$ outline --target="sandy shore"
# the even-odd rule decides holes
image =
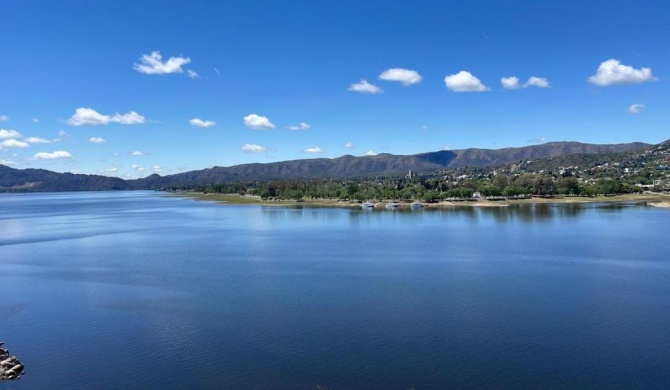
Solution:
[[[438,208],[479,207],[507,207],[511,205],[536,204],[563,204],[596,203],[645,202],[649,205],[657,207],[670,208],[670,196],[663,194],[624,194],[626,195],[587,197],[566,197],[544,198],[534,198],[514,200],[505,200],[491,201],[483,199],[469,201],[443,201],[435,203],[425,203],[425,208],[431,209]],[[233,205],[287,206],[355,208],[360,208],[362,204],[358,202],[324,199],[312,199],[299,202],[293,200],[271,201],[265,201],[253,196],[244,196],[236,194],[207,194],[191,192],[171,193],[166,195]],[[382,201],[375,204],[375,209],[384,209],[387,201]],[[410,209],[410,203],[400,202],[400,209]]]

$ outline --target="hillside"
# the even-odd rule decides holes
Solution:
[[[263,181],[279,179],[350,178],[404,174],[411,170],[417,173],[426,173],[463,167],[492,167],[521,161],[579,154],[588,155],[648,150],[650,144],[636,143],[605,145],[597,145],[574,142],[551,142],[543,144],[516,148],[492,149],[467,149],[424,153],[412,155],[399,155],[385,154],[358,157],[347,155],[332,159],[320,158],[267,163],[244,164],[228,167],[215,167],[165,176],[154,174],[142,179],[128,180],[112,177],[53,172],[40,169],[28,169],[20,170],[0,165],[0,191],[66,191],[99,190],[155,189],[179,185],[205,185],[215,183],[238,181]]]
[[[58,173],[41,169],[28,169],[20,170],[0,165],[0,191],[89,191],[112,190],[120,190],[131,189],[131,187],[127,182],[120,178],[95,175],[90,175],[66,173]]]

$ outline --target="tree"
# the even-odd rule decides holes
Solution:
[[[501,196],[503,192],[501,188],[495,185],[491,184],[486,184],[481,186],[480,187],[480,192],[483,196],[487,197],[496,196]]]

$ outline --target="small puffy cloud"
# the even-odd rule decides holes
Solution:
[[[104,143],[107,141],[104,138],[100,137],[91,137],[90,139],[89,137],[89,142],[94,143]]]
[[[92,109],[88,108],[77,108],[71,118],[66,122],[72,126],[91,125],[95,125],[108,124],[112,119],[107,115],[103,115]]]
[[[0,121],[9,121],[9,117],[6,115],[0,115]]]
[[[69,134],[63,130],[59,130],[58,134],[60,138],[61,137],[69,137]]]
[[[519,88],[519,80],[517,77],[513,76],[511,77],[502,77],[501,80],[501,86],[506,89],[515,89]]]
[[[346,148],[355,148],[355,145],[351,142],[346,142],[343,146]]]
[[[265,152],[267,148],[263,146],[259,145],[251,144],[244,144],[241,148],[242,151],[246,153],[256,153]]]
[[[321,153],[323,152],[321,148],[319,147],[311,147],[303,150],[304,153],[317,154]]]
[[[112,173],[112,174],[118,171],[118,167],[116,166],[114,166],[109,168],[98,170],[97,173],[100,174],[108,174]]]
[[[58,159],[71,158],[72,156],[69,152],[61,150],[59,150],[52,153],[45,152],[41,152],[34,155],[34,159],[41,160],[47,160]]]
[[[34,123],[39,123],[39,119],[35,118],[33,118],[30,120]]]
[[[16,162],[12,160],[0,159],[0,165],[11,166],[17,165],[17,163]]]
[[[145,122],[145,118],[141,115],[133,111],[126,114],[119,114],[117,113],[112,116],[101,114],[94,110],[89,108],[82,108],[84,107],[75,109],[75,112],[67,122],[70,126],[97,125],[105,125],[111,123],[117,123],[130,125],[131,124],[140,124]]]
[[[350,91],[362,93],[373,94],[379,94],[383,92],[383,90],[375,85],[371,84],[365,79],[361,79],[358,83],[351,84],[351,86],[347,89]]]
[[[374,152],[375,151],[369,150],[365,153],[365,156],[375,156],[378,154]]]
[[[275,127],[268,118],[264,116],[260,116],[256,114],[250,114],[243,118],[244,125],[249,128],[259,130],[263,130],[274,129]]]
[[[143,156],[145,153],[141,151],[137,150],[134,151],[129,154],[132,156]]]
[[[137,172],[143,172],[147,169],[138,165],[134,164],[130,167]]]
[[[203,120],[199,118],[194,118],[189,120],[190,125],[203,128],[207,128],[215,126],[216,122],[215,121],[207,120]]]
[[[392,68],[386,70],[379,75],[379,79],[387,81],[394,81],[402,83],[404,86],[408,86],[420,83],[423,77],[417,72],[413,70],[406,69],[400,68]]]
[[[51,143],[51,141],[40,137],[27,137],[29,138],[25,138],[24,141],[30,143]]]
[[[502,87],[509,90],[523,88],[527,88],[532,86],[542,88],[549,88],[550,86],[549,82],[546,78],[542,78],[534,76],[529,77],[526,83],[522,85],[519,84],[519,79],[514,76],[509,77],[505,77],[501,78],[501,83]]]
[[[304,122],[301,122],[299,125],[289,126],[286,128],[293,131],[303,130],[306,130],[310,128],[310,125]]]
[[[182,66],[191,62],[190,58],[180,57],[171,57],[165,61],[162,60],[162,56],[159,51],[154,51],[150,54],[145,54],[140,57],[140,63],[135,63],[132,68],[141,73],[148,74],[162,74],[183,73]]]
[[[481,92],[490,90],[491,89],[482,84],[480,80],[467,71],[461,71],[455,74],[446,76],[444,80],[446,87],[450,90],[456,92]]]
[[[133,124],[140,124],[145,122],[145,118],[141,115],[133,111],[129,113],[125,114],[116,114],[111,117],[111,122],[130,125]]]
[[[158,166],[159,165],[155,165],[152,167],[152,171],[157,174],[163,173],[162,172],[162,167]]]
[[[541,136],[537,136],[527,141],[528,144],[539,144],[544,143],[547,141],[546,138]]]
[[[627,111],[632,114],[636,114],[639,113],[645,109],[645,105],[643,104],[632,104],[632,105],[628,107]]]
[[[19,138],[23,135],[17,131],[12,129],[0,129],[0,139]]]
[[[617,59],[610,59],[609,60],[602,62],[594,75],[589,77],[588,80],[592,84],[600,86],[621,85],[638,84],[649,81],[654,81],[657,79],[652,76],[652,72],[650,68],[642,68],[636,69],[631,66],[621,64]]]
[[[13,138],[12,138],[4,140],[1,144],[0,142],[0,147],[5,148],[26,148],[30,146],[27,142],[17,140]]]
[[[524,85],[524,87],[535,86],[535,87],[544,88],[548,88],[551,86],[546,78],[541,78],[533,76],[532,75]]]
[[[188,77],[192,79],[198,78],[200,77],[198,73],[194,71],[189,69],[190,70],[186,70],[187,74]]]

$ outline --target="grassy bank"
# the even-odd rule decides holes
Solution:
[[[658,207],[670,207],[670,196],[662,194],[624,194],[613,196],[579,197],[565,197],[543,198],[535,197],[526,199],[491,201],[482,199],[471,201],[444,201],[424,205],[428,208],[453,207],[506,207],[511,205],[536,204],[586,203],[605,202],[609,203],[626,202],[645,202]],[[201,201],[208,201],[227,204],[240,205],[285,206],[328,207],[359,208],[360,202],[333,200],[335,199],[310,199],[300,202],[293,200],[262,200],[258,197],[252,196],[244,196],[237,194],[205,194],[197,192],[182,192],[167,195],[188,198]],[[376,208],[384,208],[386,201],[377,203]],[[409,203],[400,203],[402,208],[410,208]]]

